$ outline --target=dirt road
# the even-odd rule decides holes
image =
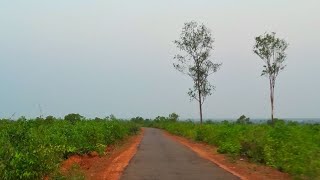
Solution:
[[[214,180],[219,179],[228,180],[239,179],[239,178],[220,168],[211,162],[201,158],[195,153],[186,147],[164,136],[161,130],[146,127],[144,137],[135,156],[133,158],[127,168],[122,175],[121,180]]]

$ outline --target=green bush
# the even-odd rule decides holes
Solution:
[[[115,143],[127,136],[135,134],[139,131],[139,127],[134,123],[127,121],[112,120],[108,121],[104,120],[84,120],[79,116],[72,116],[65,117],[66,121],[51,117],[44,119],[28,120],[21,118],[17,121],[0,120],[0,179],[42,179],[45,175],[55,174],[59,167],[59,165],[64,159],[73,154],[80,154],[87,153],[91,151],[96,151],[100,154],[103,154],[105,147]]]
[[[154,122],[152,126],[164,129],[174,134],[192,139],[196,141],[200,141],[217,146],[220,153],[225,153],[234,157],[245,157],[254,162],[265,164],[276,168],[282,171],[287,172],[296,177],[299,177],[315,179],[320,178],[320,124],[302,124],[291,122],[286,122],[282,120],[277,120],[273,126],[267,124],[233,123],[225,121],[220,123],[209,122],[202,125],[191,122],[180,122],[158,121]]]
[[[79,114],[72,113],[67,115],[64,117],[64,120],[68,121],[73,124],[83,119],[84,117]]]

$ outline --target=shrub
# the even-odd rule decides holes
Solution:
[[[239,122],[233,123],[225,121],[219,123],[211,121],[212,122],[201,125],[191,122],[155,121],[152,126],[164,129],[174,134],[198,141],[200,141],[217,146],[218,152],[227,154],[234,157],[239,156],[245,157],[254,162],[262,163],[276,168],[282,171],[287,172],[298,178],[320,179],[320,124],[300,124],[291,122],[287,122],[277,119],[273,125],[263,124],[250,124],[245,116],[241,116]]]
[[[103,154],[105,147],[114,143],[130,135],[136,134],[139,130],[139,126],[131,122],[115,120],[107,121],[82,120],[81,116],[76,114],[66,115],[66,121],[57,120],[54,118],[43,120],[27,120],[23,118],[17,121],[0,120],[0,179],[43,179],[44,176],[57,173],[60,162],[72,154],[81,154],[93,151]]]
[[[74,124],[78,121],[82,120],[83,118],[84,117],[79,114],[71,113],[73,114],[69,114],[64,117],[64,121],[65,120],[73,124]]]

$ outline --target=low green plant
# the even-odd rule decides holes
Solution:
[[[51,174],[57,171],[61,162],[72,154],[84,154],[92,151],[96,151],[101,155],[104,153],[105,147],[115,143],[131,135],[137,134],[139,130],[139,126],[131,121],[111,120],[96,120],[84,119],[81,115],[73,114],[63,120],[52,117],[48,117],[45,119],[40,118],[27,120],[26,118],[20,118],[16,121],[0,120],[0,179],[42,179],[46,176]]]
[[[288,122],[281,120],[276,120],[273,125],[267,124],[251,124],[246,117],[242,117],[238,122],[230,122],[226,121],[220,122],[212,122],[201,125],[197,123],[189,122],[154,121],[153,123],[148,123],[155,127],[165,129],[171,133],[191,139],[208,143],[208,144],[215,145],[220,153],[224,153],[232,157],[244,157],[254,162],[268,165],[282,171],[289,173],[297,178],[318,179],[320,178],[320,124],[301,124],[293,122]]]

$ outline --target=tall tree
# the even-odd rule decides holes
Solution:
[[[264,68],[262,72],[261,76],[265,76],[268,77],[269,81],[270,94],[271,110],[271,120],[273,124],[274,122],[274,93],[276,81],[276,79],[280,71],[281,71],[287,66],[284,63],[286,56],[285,50],[287,49],[288,45],[288,43],[283,39],[278,38],[277,39],[275,31],[271,33],[266,33],[255,38],[255,44],[253,50],[254,53],[256,54],[263,60],[264,64]]]
[[[177,47],[184,54],[177,54],[174,58],[177,62],[173,64],[176,69],[181,72],[191,77],[194,83],[193,88],[190,88],[188,94],[192,100],[194,99],[198,101],[199,105],[200,117],[200,123],[202,123],[202,106],[207,96],[211,95],[215,87],[209,83],[208,78],[209,76],[217,71],[221,65],[221,63],[214,63],[209,59],[211,51],[213,50],[213,44],[214,40],[212,37],[211,32],[206,26],[202,24],[198,24],[197,22],[192,21],[184,24],[179,40],[174,41],[174,43]]]

